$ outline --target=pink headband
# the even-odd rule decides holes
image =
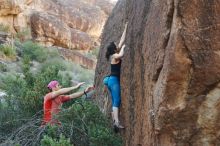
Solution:
[[[58,83],[59,85],[59,82],[55,80],[53,81],[52,81],[46,86],[50,89],[55,88]]]

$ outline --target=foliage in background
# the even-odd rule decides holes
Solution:
[[[41,146],[72,146],[71,142],[70,144],[70,139],[67,139],[61,134],[59,138],[58,139],[52,138],[46,135],[44,137],[41,141]]]
[[[22,46],[22,55],[23,59],[24,57],[28,57],[32,62],[34,60],[42,63],[43,62],[47,59],[48,55],[48,51],[46,50],[47,49],[37,44],[30,41],[26,41],[28,42],[24,42],[24,44]]]
[[[0,45],[0,54],[2,54],[6,56],[7,57],[11,58],[12,59],[16,58],[16,49],[12,47],[12,46],[8,44],[3,44],[5,45]]]
[[[103,113],[99,110],[98,106],[95,105],[91,102],[82,100],[78,100],[75,104],[73,104],[71,108],[68,109],[68,113],[66,110],[62,111],[58,118],[61,120],[63,126],[63,130],[65,135],[69,135],[71,142],[78,146],[88,146],[86,145],[93,146],[118,146],[122,145],[122,140],[120,136],[113,133],[113,131],[110,126],[109,124],[110,122]]]
[[[86,52],[85,56],[91,59],[96,60],[98,56],[99,50],[99,48],[94,48],[96,49],[90,50],[87,54]]]
[[[0,22],[0,31],[5,32],[9,32],[10,28],[8,25],[2,24]]]
[[[5,63],[1,62],[0,63],[0,72],[6,72],[7,70],[7,65]]]

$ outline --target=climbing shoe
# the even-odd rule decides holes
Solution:
[[[121,125],[120,125],[119,121],[118,123],[114,121],[113,128],[114,128],[114,132],[117,133],[118,133],[120,129],[124,129],[125,127]]]

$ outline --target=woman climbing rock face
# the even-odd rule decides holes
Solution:
[[[121,125],[119,121],[119,108],[121,103],[120,82],[121,63],[122,62],[121,59],[122,58],[124,54],[125,44],[124,44],[126,33],[127,27],[127,23],[126,23],[123,34],[122,34],[118,47],[116,46],[114,42],[111,42],[107,48],[106,57],[106,58],[109,62],[110,59],[111,71],[111,73],[108,79],[104,79],[104,83],[108,88],[111,94],[112,98],[112,116],[114,123],[113,125],[114,127],[115,132],[118,132],[119,128],[120,129],[125,127]],[[119,52],[117,51],[120,50]]]

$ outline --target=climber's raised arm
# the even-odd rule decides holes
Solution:
[[[119,53],[116,53],[111,56],[115,59],[119,59],[123,57],[124,53],[125,45],[123,45]]]
[[[127,27],[128,23],[126,23],[125,26],[124,30],[119,43],[118,45],[118,49],[122,49],[121,48],[124,43],[126,35]]]

